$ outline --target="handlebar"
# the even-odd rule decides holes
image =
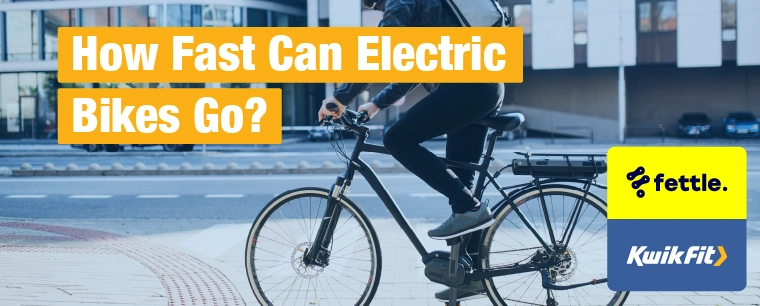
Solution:
[[[358,129],[362,125],[368,122],[370,118],[369,117],[366,111],[358,112],[349,109],[345,109],[343,115],[339,118],[345,127],[352,129]],[[330,102],[326,104],[326,108],[331,111],[338,111],[338,107],[336,103]],[[326,116],[320,123],[320,125],[324,123],[331,122],[334,118],[331,116]]]

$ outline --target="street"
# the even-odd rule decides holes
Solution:
[[[0,305],[68,305],[76,303],[108,303],[109,298],[118,296],[121,303],[147,305],[179,305],[189,301],[224,301],[223,305],[258,305],[248,283],[243,254],[250,225],[267,202],[280,193],[295,188],[309,186],[329,188],[337,176],[322,174],[294,175],[238,175],[79,177],[0,178]],[[427,281],[418,254],[364,179],[358,174],[353,182],[349,195],[371,219],[382,247],[383,269],[381,280],[373,305],[443,305],[432,296],[444,286]],[[0,165],[17,168],[20,163],[29,162],[36,168],[49,161],[61,168],[71,161],[83,167],[94,161],[106,167],[117,161],[129,167],[139,160],[151,168],[162,161],[176,168],[181,162],[190,162],[195,168],[209,161],[222,166],[232,161],[246,167],[255,161],[270,166],[277,161],[292,165],[305,161],[317,166],[327,159],[338,165],[339,160],[327,143],[283,145],[299,151],[251,152],[163,153],[157,149],[135,152],[84,154],[51,147],[51,153],[8,150]],[[740,292],[639,292],[631,294],[625,305],[757,305],[760,299],[760,206],[754,204],[760,196],[760,149],[747,146],[748,168],[748,288]],[[426,232],[450,215],[446,199],[410,173],[379,174],[379,176],[428,250],[447,250],[445,243],[427,238]],[[582,146],[544,146],[532,144],[534,152],[606,152],[608,145]],[[497,179],[502,186],[528,182],[529,176],[515,176],[508,171]],[[521,149],[514,145],[498,147],[496,157],[508,162],[517,156],[510,152]],[[494,188],[488,188],[484,197],[492,207],[501,198]],[[588,296],[571,298],[569,305],[596,305]],[[392,157],[368,153],[363,159],[394,163]],[[439,154],[444,154],[443,141],[424,144]],[[476,299],[461,303],[467,306],[491,304],[487,299]],[[606,199],[606,190],[593,188],[593,192]],[[302,298],[299,303],[331,304]],[[598,182],[606,185],[607,175],[600,175]],[[283,255],[293,250],[281,250]]]

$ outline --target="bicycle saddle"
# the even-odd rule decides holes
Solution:
[[[505,131],[505,132],[513,130],[519,127],[525,120],[524,116],[520,112],[515,112],[501,113],[501,112],[495,115],[484,117],[474,122],[477,124],[482,125],[498,131]]]

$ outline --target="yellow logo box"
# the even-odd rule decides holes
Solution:
[[[608,153],[608,219],[746,219],[747,210],[746,189],[746,151],[740,147],[612,147]]]

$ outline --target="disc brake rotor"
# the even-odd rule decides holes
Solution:
[[[312,243],[310,242],[303,242],[296,246],[291,255],[291,265],[294,271],[300,276],[304,278],[312,279],[318,276],[323,272],[324,268],[319,266],[313,265],[308,266],[304,264],[303,259],[306,251],[311,247]]]

